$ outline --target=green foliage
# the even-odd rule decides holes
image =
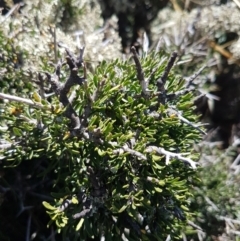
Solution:
[[[54,202],[42,202],[51,218],[51,223],[55,222],[59,230],[63,230],[64,236],[75,234],[76,239],[105,236],[107,240],[120,240],[124,235],[129,240],[135,240],[140,238],[144,240],[163,240],[169,235],[176,238],[180,235],[181,227],[190,214],[188,207],[191,194],[189,188],[192,184],[195,174],[189,164],[171,156],[170,163],[163,154],[148,149],[152,146],[159,147],[172,153],[186,153],[189,158],[196,159],[197,155],[192,152],[192,144],[200,138],[198,130],[180,120],[178,113],[183,117],[192,122],[196,122],[196,116],[193,115],[192,94],[188,93],[176,96],[164,104],[158,103],[157,80],[162,76],[166,66],[166,58],[160,53],[153,53],[141,59],[143,71],[149,80],[149,96],[142,95],[142,88],[136,76],[136,70],[134,65],[130,60],[126,61],[115,60],[109,63],[103,61],[93,73],[89,73],[85,84],[76,89],[76,96],[72,105],[77,114],[82,118],[87,115],[86,123],[80,133],[72,131],[69,125],[69,121],[65,116],[65,109],[57,96],[47,99],[42,99],[36,92],[31,100],[42,105],[41,109],[27,106],[22,106],[20,118],[7,112],[9,105],[5,105],[5,114],[0,118],[7,118],[7,131],[1,134],[3,139],[11,141],[13,145],[2,153],[4,157],[4,165],[13,167],[21,163],[43,157],[49,160],[47,167],[39,174],[46,177],[52,173],[56,174],[52,180],[54,184],[53,191]],[[168,95],[184,90],[184,81],[170,72],[165,85]]]
[[[23,13],[4,20],[4,26],[1,26],[0,39],[1,59],[0,82],[1,92],[26,98],[22,101],[1,100],[0,131],[0,165],[0,188],[1,216],[9,216],[8,222],[0,221],[1,230],[0,239],[6,241],[18,230],[14,239],[31,239],[22,235],[31,231],[39,239],[46,240],[56,228],[66,239],[85,240],[103,237],[107,240],[158,240],[164,240],[170,235],[172,239],[178,239],[185,224],[193,213],[189,208],[192,195],[191,187],[195,181],[195,161],[199,156],[193,151],[192,144],[200,140],[199,128],[196,127],[197,117],[193,112],[193,93],[188,90],[184,80],[171,71],[168,75],[162,92],[157,84],[164,76],[167,68],[169,56],[162,52],[145,55],[140,59],[142,71],[149,83],[145,92],[137,71],[132,59],[122,60],[103,61],[96,67],[92,64],[85,77],[85,70],[81,61],[73,67],[76,61],[68,48],[74,49],[73,39],[56,26],[54,38],[54,27],[49,28],[49,24],[56,23],[67,29],[76,30],[78,26],[63,22],[62,13],[68,11],[67,19],[73,17],[81,23],[90,34],[86,34],[87,50],[87,58],[98,60],[111,58],[120,56],[118,45],[104,47],[101,43],[104,34],[98,35],[96,44],[94,31],[100,24],[97,18],[89,24],[92,14],[99,13],[98,8],[92,8],[84,2],[79,10],[87,14],[79,16],[75,7],[79,1],[72,1],[70,6],[64,1],[42,1],[38,2],[26,1]],[[79,86],[72,85],[64,97],[61,91],[74,78],[81,80]],[[67,67],[61,61],[53,67],[52,61],[56,63],[57,58],[64,58],[62,49],[66,50]],[[57,48],[55,41],[63,42],[67,47]],[[73,125],[73,116],[81,121],[79,126]],[[49,216],[44,216],[43,206]],[[19,22],[24,23],[24,32]],[[56,235],[56,240],[63,240]],[[47,222],[50,229],[46,231]]]

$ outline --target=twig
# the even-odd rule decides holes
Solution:
[[[63,85],[60,81],[60,75],[61,67],[65,64],[61,61],[59,61],[55,69],[55,73],[52,74],[46,73],[47,77],[47,79],[51,85],[55,93],[59,98],[60,102],[66,107],[65,116],[71,120],[72,129],[81,129],[81,121],[75,110],[73,108],[70,101],[69,102],[68,93],[69,93],[71,88],[75,85],[83,85],[85,81],[85,77],[86,73],[84,69],[84,77],[79,77],[78,73],[78,69],[85,66],[83,66],[83,59],[84,47],[80,49],[80,53],[78,57],[76,58],[72,52],[64,45],[60,43],[59,42],[59,47],[64,47],[67,54],[66,60],[70,70],[70,74],[68,78],[64,84]]]
[[[235,157],[235,159],[231,165],[231,168],[233,168],[237,166],[239,166],[240,158],[240,153],[237,157],[236,159]]]
[[[214,201],[211,201],[209,197],[205,196],[204,198],[207,203],[216,211],[217,211],[221,210],[216,206],[216,204],[212,202]]]
[[[161,47],[162,47],[162,43],[163,41],[162,37],[160,37],[157,43],[157,45],[155,49],[156,52],[159,52]]]
[[[165,84],[170,71],[173,66],[175,61],[177,57],[178,56],[176,52],[173,52],[169,60],[162,76],[157,80],[157,84],[158,92],[160,93],[158,98],[158,102],[164,104],[165,104],[167,97],[166,89],[165,88]]]
[[[65,211],[69,206],[71,203],[72,205],[72,199],[65,199],[61,205],[61,206],[58,207],[58,210],[61,212]]]
[[[55,63],[57,63],[57,41],[56,30],[56,26],[54,26],[53,36],[54,38],[54,51]]]
[[[189,225],[194,228],[198,230],[203,231],[201,227],[192,222],[192,221],[189,220],[187,221],[188,225]]]
[[[201,73],[207,66],[205,65],[203,66],[195,73],[191,76],[186,79],[188,83],[186,88],[188,88],[192,83]]]
[[[3,20],[2,20],[0,24],[3,24],[5,22],[7,18],[11,16],[15,11],[16,10],[18,10],[22,5],[23,7],[23,3],[20,3],[16,4],[12,7],[10,11],[8,11],[8,12],[5,16]]]
[[[149,49],[149,45],[150,45],[148,36],[147,36],[146,32],[144,32],[143,37],[143,42],[142,46],[143,48],[143,52],[147,54],[147,53]]]
[[[105,235],[103,231],[101,234],[101,236],[100,241],[105,241]]]
[[[19,217],[21,213],[22,214],[24,211],[32,209],[34,206],[24,206],[22,199],[20,202],[20,210],[16,215],[16,217]]]
[[[79,213],[74,214],[73,217],[75,219],[83,218],[84,217],[89,213],[91,213],[89,212],[93,209],[89,208],[87,209],[85,209]]]
[[[47,107],[42,105],[42,104],[34,102],[32,100],[20,97],[7,94],[1,93],[0,94],[0,99],[7,99],[7,100],[19,102],[24,103],[37,108],[41,108],[40,109],[45,107]],[[48,107],[49,109],[51,108],[49,107]]]
[[[225,221],[233,223],[238,224],[240,225],[240,220],[233,219],[222,216],[220,216],[219,219],[221,220],[225,220]]]
[[[234,2],[238,7],[239,8],[240,8],[240,4],[239,0],[233,0]]]
[[[183,241],[187,241],[187,238],[185,233],[182,233],[182,237]]]
[[[201,98],[205,97],[210,100],[215,100],[219,101],[220,99],[221,98],[217,96],[210,93],[208,93],[204,90],[198,88],[198,90],[201,94],[194,99],[194,103],[195,102],[199,100],[201,100]]]
[[[148,89],[148,85],[147,81],[145,81],[144,73],[142,67],[137,53],[135,47],[131,47],[131,53],[132,51],[134,61],[136,66],[137,76],[138,79],[142,88],[142,91],[145,96],[147,96],[149,91]]]
[[[178,111],[172,109],[168,110],[170,111],[170,114],[176,114],[177,116],[180,120],[188,125],[189,125],[195,129],[196,129],[200,132],[205,135],[207,135],[207,133],[205,132],[196,125],[195,125],[181,115]]]
[[[84,35],[83,34],[83,31],[82,30],[78,31],[74,31],[76,32],[72,35],[76,37],[76,40],[77,46],[80,50],[81,46],[80,41],[80,36]]]
[[[171,55],[171,56],[168,62],[163,74],[161,78],[160,78],[163,83],[164,84],[165,84],[170,71],[173,66],[176,59],[178,55],[177,52],[173,52]]]
[[[31,239],[30,233],[31,227],[31,222],[32,216],[30,212],[27,223],[26,237],[26,241],[30,241]]]
[[[171,236],[169,234],[165,241],[170,241],[171,240]]]
[[[154,146],[149,146],[146,148],[146,152],[150,153],[155,152],[159,153],[157,154],[162,154],[166,156],[166,165],[168,165],[170,159],[175,158],[189,164],[193,169],[196,169],[199,164],[196,162],[195,162],[189,158],[183,157],[182,154],[178,153],[174,153],[169,151],[167,151],[163,148]]]
[[[0,144],[0,150],[3,149],[7,149],[11,147],[12,146],[11,142],[10,144]]]
[[[232,230],[231,229],[227,232],[240,236],[240,231]]]
[[[78,60],[82,65],[83,63],[83,56],[85,48],[85,46],[84,46],[80,48],[80,54]],[[84,67],[84,76],[86,79],[86,71],[85,73],[86,69]]]
[[[127,145],[126,143],[124,146],[120,148],[113,151],[113,154],[123,154],[125,152],[130,153],[130,154],[139,158],[142,160],[147,160],[147,157],[145,156],[141,153],[132,149],[130,149]]]

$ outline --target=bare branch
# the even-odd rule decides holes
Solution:
[[[91,213],[89,212],[93,209],[89,208],[87,209],[85,209],[79,213],[74,214],[73,217],[75,219],[83,218],[84,217],[89,213]]]
[[[229,218],[224,216],[220,216],[219,218],[220,220],[224,220],[228,222],[234,223],[240,225],[240,220]]]
[[[142,160],[147,160],[147,157],[143,155],[143,154],[139,152],[129,148],[127,144],[124,145],[124,146],[120,148],[113,151],[113,154],[123,154],[125,152],[129,153],[134,156],[135,156]]]
[[[207,133],[205,132],[200,128],[196,125],[195,125],[185,118],[177,111],[173,109],[169,109],[170,115],[173,114],[177,115],[177,116],[181,121],[190,126],[194,128],[195,129],[196,129],[200,132],[205,135],[207,135]]]
[[[165,84],[170,71],[173,66],[176,59],[178,55],[177,52],[173,52],[171,55],[171,56],[168,62],[163,74],[161,78],[160,78],[163,84]]]
[[[150,153],[155,152],[159,154],[162,154],[166,156],[166,165],[168,165],[170,159],[175,158],[179,160],[185,162],[183,163],[187,163],[194,169],[196,169],[199,164],[196,162],[195,162],[189,158],[183,157],[182,154],[178,153],[174,153],[174,152],[167,151],[163,148],[154,146],[149,146],[146,148],[146,152]]]
[[[201,227],[200,227],[191,221],[189,220],[187,221],[188,225],[189,225],[194,228],[198,230],[203,231]]]
[[[11,143],[7,143],[9,144],[0,144],[0,150],[4,149],[8,149],[8,148],[12,147],[13,144]]]
[[[30,211],[28,218],[27,224],[26,235],[26,241],[30,241],[31,239],[31,231],[30,233],[31,227],[32,215]]]
[[[142,45],[144,54],[145,53],[147,53],[149,49],[149,45],[150,45],[149,39],[146,32],[144,32],[143,35],[143,44]]]
[[[165,241],[171,241],[171,236],[169,234]]]
[[[11,16],[14,12],[19,10],[20,7],[24,5],[23,3],[19,3],[17,4],[16,4],[12,7],[10,11],[8,11],[8,12],[5,16],[3,20],[2,20],[0,24],[2,25],[6,20],[7,18]]]
[[[20,143],[21,142],[16,142],[12,143],[3,139],[0,139],[0,150],[7,149],[11,147],[18,146],[16,145]],[[2,157],[4,156],[0,156],[0,160]]]
[[[166,90],[164,85],[165,85],[167,78],[171,69],[172,68],[177,57],[178,56],[176,52],[173,52],[169,60],[162,76],[157,80],[157,84],[158,92],[160,93],[158,98],[158,102],[164,104],[165,104],[167,97],[167,95]]]
[[[195,73],[191,76],[187,78],[186,79],[187,83],[188,81],[187,88],[192,84],[192,83],[201,73],[207,66],[205,65],[203,66]]]
[[[145,81],[144,73],[142,67],[137,53],[135,47],[131,47],[131,51],[133,55],[133,57],[135,64],[137,73],[137,77],[139,81],[142,88],[142,93],[146,96],[147,96],[149,91],[148,90],[148,85],[147,81]]]
[[[83,56],[85,48],[84,45],[81,49],[80,47],[80,53],[78,58],[78,62],[81,63],[83,63]]]
[[[1,93],[0,94],[0,99],[6,99],[12,101],[20,102],[26,104],[27,104],[34,107],[39,108],[41,109],[46,107],[39,103],[37,103],[29,99],[24,98],[20,97],[7,94]],[[48,107],[49,109],[51,108],[49,107]]]
[[[63,44],[59,43],[58,46],[61,47],[65,48],[67,55],[66,60],[70,70],[70,74],[65,83],[63,85],[60,81],[60,74],[61,68],[64,64],[66,64],[61,61],[60,60],[55,68],[55,73],[52,74],[46,73],[48,82],[51,84],[52,88],[57,96],[59,96],[59,101],[66,107],[65,116],[71,120],[71,125],[73,129],[81,129],[82,125],[80,117],[78,116],[76,112],[73,108],[71,104],[72,99],[72,95],[69,101],[68,94],[70,90],[74,85],[78,85],[82,86],[85,82],[86,78],[86,71],[84,68],[84,73],[84,77],[80,77],[78,74],[78,69],[81,67],[85,68],[84,67],[83,60],[84,47],[80,49],[80,53],[77,59],[72,52],[68,49],[68,47]]]
[[[70,199],[65,199],[61,205],[61,206],[58,207],[58,209],[61,213],[62,212],[68,208],[71,203],[72,205],[72,200]]]
[[[54,51],[55,63],[57,63],[57,39],[56,30],[56,26],[54,26],[53,36],[54,38]]]
[[[234,2],[238,7],[239,8],[240,8],[240,4],[239,0],[233,0]]]

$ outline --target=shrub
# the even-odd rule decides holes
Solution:
[[[116,60],[109,63],[103,62],[97,67],[95,71],[86,75],[86,70],[83,61],[83,48],[77,58],[66,47],[66,62],[59,62],[53,73],[46,73],[46,78],[39,73],[39,83],[40,92],[35,91],[28,105],[22,105],[21,116],[12,115],[7,119],[7,131],[1,134],[5,140],[9,140],[10,148],[4,149],[4,164],[13,167],[23,162],[39,159],[47,159],[47,165],[42,167],[39,180],[44,180],[41,176],[51,179],[53,186],[52,190],[53,202],[42,202],[51,218],[66,237],[73,234],[82,239],[104,236],[108,240],[115,239],[119,240],[125,236],[129,239],[161,240],[169,235],[175,237],[179,236],[180,227],[190,215],[188,208],[190,193],[189,188],[193,182],[196,164],[192,159],[196,159],[197,155],[192,152],[192,144],[199,139],[201,130],[190,122],[195,122],[197,117],[193,115],[192,93],[184,91],[185,81],[169,72],[177,56],[174,52],[168,61],[159,53],[153,53],[142,58],[140,63],[136,52],[132,48],[135,66],[129,61]],[[55,95],[50,98],[45,98],[43,94],[46,84],[50,84]],[[6,104],[3,118],[10,114],[6,111],[10,105]],[[64,64],[68,64],[68,69],[64,69]],[[27,103],[26,98],[22,102]]]
[[[189,209],[192,185],[194,185],[197,154],[193,151],[192,144],[198,141],[202,131],[197,123],[197,117],[193,112],[193,92],[188,89],[189,83],[173,72],[172,68],[177,57],[175,52],[170,56],[162,52],[143,53],[141,59],[132,47],[132,58],[124,61],[117,58],[111,61],[100,61],[97,67],[93,65],[87,70],[83,57],[84,49],[80,47],[80,52],[76,57],[72,50],[74,46],[69,37],[56,28],[58,47],[54,37],[53,28],[48,29],[49,17],[56,6],[53,2],[50,9],[38,18],[39,26],[35,28],[32,19],[38,15],[38,11],[47,7],[48,1],[34,5],[34,11],[30,14],[30,3],[22,9],[31,15],[19,15],[11,19],[5,19],[5,25],[0,33],[0,45],[3,54],[0,73],[2,90],[0,94],[1,102],[0,130],[1,136],[0,150],[1,172],[0,199],[2,207],[0,213],[6,220],[1,219],[0,240],[19,239],[48,239],[54,235],[56,239],[62,240],[56,231],[61,232],[65,239],[87,240],[93,238],[111,240],[165,240],[169,235],[174,239],[179,239],[183,227],[192,214]],[[93,59],[94,48],[90,48],[87,56]],[[22,33],[18,18],[22,20],[25,27]],[[98,42],[97,50],[104,52],[104,47]],[[51,64],[64,55],[65,61],[59,60],[57,64]],[[49,217],[43,214],[43,205],[46,209]],[[105,56],[115,56],[113,51]],[[98,54],[97,59],[104,59],[102,55]],[[47,222],[50,229],[46,230]]]

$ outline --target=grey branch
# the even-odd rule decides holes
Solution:
[[[171,70],[178,55],[177,52],[173,52],[171,55],[171,56],[168,62],[163,74],[161,78],[160,78],[163,83],[164,84],[165,84],[170,71]]]
[[[1,93],[0,94],[0,99],[7,99],[7,100],[19,102],[24,103],[37,108],[42,108],[46,107],[42,105],[43,104],[37,103],[29,99],[24,98],[20,97],[7,94]]]
[[[131,47],[131,53],[132,51],[134,61],[136,66],[137,76],[138,79],[142,88],[142,93],[146,96],[147,96],[149,91],[148,88],[148,83],[145,79],[144,73],[142,67],[137,53],[135,47]]]
[[[70,204],[72,204],[72,200],[70,199],[65,199],[61,205],[62,206],[58,207],[58,209],[61,213],[62,212],[69,207]]]
[[[8,144],[0,144],[0,150],[5,149],[7,149],[11,147],[13,145],[10,143]]]
[[[167,92],[165,88],[165,84],[170,71],[173,66],[175,61],[177,57],[178,56],[176,52],[173,52],[169,60],[162,76],[157,80],[157,84],[158,92],[160,93],[158,98],[158,102],[164,104],[165,104],[167,97]]]
[[[172,236],[168,235],[165,241],[171,241],[171,237]]]
[[[120,148],[113,151],[113,154],[124,154],[122,153],[126,152],[132,155],[137,157],[142,160],[147,160],[147,157],[141,153],[135,150],[129,148],[127,144],[124,145],[124,146]]]
[[[84,217],[89,213],[91,213],[89,212],[93,209],[89,208],[87,209],[85,209],[79,213],[74,214],[73,217],[75,219],[83,218]]]
[[[206,135],[206,131],[205,133],[201,128],[198,127],[200,126],[195,125],[185,118],[177,111],[173,109],[169,109],[170,114],[174,114],[177,115],[178,118],[184,123],[194,128],[195,129],[196,129],[203,134]]]
[[[187,221],[188,225],[189,225],[194,228],[198,230],[203,231],[201,227],[200,227],[191,221],[189,220]]]
[[[31,227],[32,215],[30,211],[28,218],[27,224],[26,235],[26,239],[24,240],[29,241],[31,240],[30,229],[31,231]]]
[[[164,148],[153,146],[149,146],[146,148],[146,152],[148,153],[152,153],[153,152],[157,153],[161,155],[162,154],[166,156],[166,162],[167,166],[169,164],[169,160],[175,158],[179,160],[185,162],[183,163],[187,163],[194,169],[196,169],[199,164],[196,162],[195,162],[189,158],[185,157],[183,157],[181,153],[176,153],[168,151],[167,152]]]
[[[82,86],[85,82],[85,76],[83,77],[79,77],[78,72],[79,67],[84,67],[83,60],[83,58],[84,48],[81,48],[80,51],[79,56],[76,58],[74,55],[65,45],[59,44],[59,47],[64,47],[67,54],[66,60],[70,70],[70,74],[68,78],[64,84],[63,85],[60,81],[60,74],[61,68],[64,64],[66,64],[61,61],[59,61],[55,69],[55,73],[51,74],[47,73],[46,72],[48,81],[51,84],[52,88],[57,96],[59,96],[59,99],[66,109],[65,113],[66,117],[70,119],[73,129],[80,129],[81,127],[81,122],[80,118],[75,111],[72,106],[67,95],[70,91],[71,87],[78,85]]]
[[[10,10],[9,12],[8,10],[8,12],[3,19],[0,24],[3,25],[3,24],[6,20],[8,18],[15,12],[19,10],[20,7],[24,5],[24,3],[20,2],[22,3],[15,4]]]
[[[205,65],[203,66],[195,73],[191,76],[187,78],[186,79],[187,83],[188,81],[187,88],[192,84],[192,83],[201,73],[207,66]]]

